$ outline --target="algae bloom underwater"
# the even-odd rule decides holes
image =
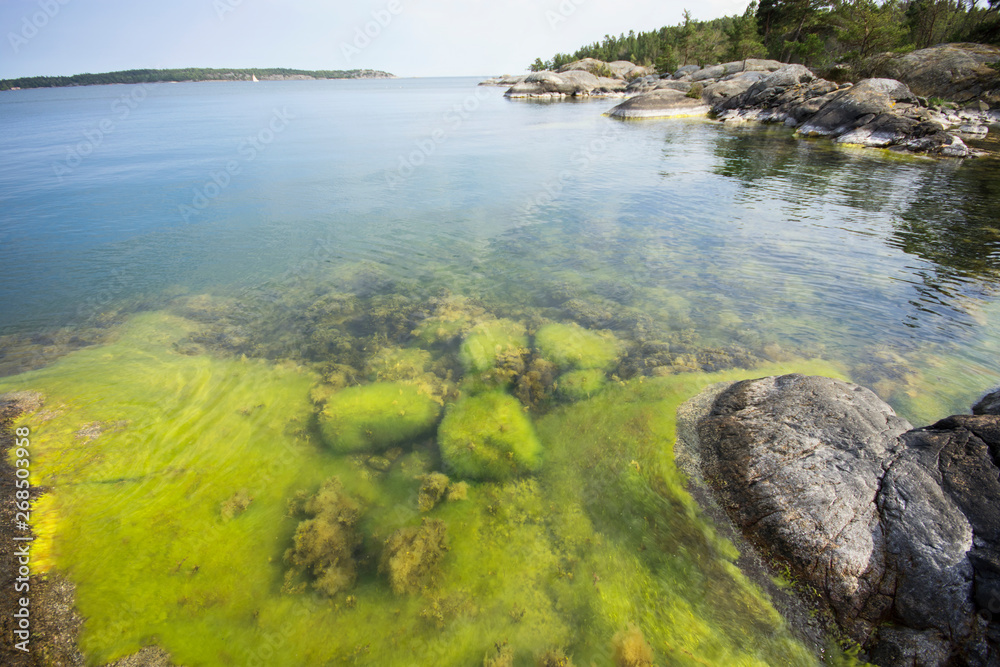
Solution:
[[[469,94],[475,81],[443,79],[147,85],[148,95],[97,151],[57,184],[46,173],[75,130],[101,118],[120,91],[81,89],[15,91],[0,101],[15,133],[0,140],[19,163],[0,163],[0,193],[10,205],[3,249],[4,305],[0,310],[0,394],[16,394],[23,412],[11,425],[31,432],[32,577],[73,584],[82,660],[101,666],[142,651],[179,665],[569,665],[850,665],[856,658],[803,632],[778,609],[783,583],[747,574],[738,549],[699,508],[673,458],[677,406],[713,383],[796,372],[864,383],[916,424],[947,415],[999,381],[1000,315],[997,299],[1000,240],[990,208],[999,193],[996,161],[950,164],[794,141],[777,129],[721,127],[695,121],[618,125],[600,161],[579,161],[576,149],[608,133],[607,102],[517,105],[480,93],[480,106],[396,189],[385,191],[386,175]],[[289,109],[287,126],[189,221],[175,213],[247,137],[266,126],[275,108]],[[558,181],[560,196],[539,205],[538,193]]]

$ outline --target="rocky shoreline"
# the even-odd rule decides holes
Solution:
[[[926,428],[914,429],[868,389],[828,378],[793,375],[717,385],[685,403],[678,411],[675,455],[679,467],[688,475],[693,492],[715,517],[759,550],[764,560],[793,575],[801,593],[818,602],[834,630],[864,647],[870,660],[881,667],[994,666],[1000,664],[1000,389],[973,406],[972,415],[951,416]]]
[[[991,127],[1000,126],[1000,48],[973,44],[944,44],[901,56],[886,54],[865,65],[869,77],[854,76],[856,83],[823,79],[804,66],[768,60],[749,59],[705,67],[686,66],[669,75],[658,76],[630,63],[605,63],[591,59],[570,63],[556,72],[537,72],[521,77],[504,77],[488,81],[482,85],[510,85],[504,96],[517,99],[549,99],[620,96],[629,98],[609,111],[608,116],[624,120],[683,117],[708,117],[725,123],[758,122],[783,124],[801,137],[825,137],[840,143],[945,157],[974,157],[986,154],[965,144],[986,137]],[[837,76],[851,74],[841,69]]]

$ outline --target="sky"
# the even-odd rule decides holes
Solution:
[[[201,67],[286,67],[300,69],[379,69],[401,76],[477,76],[524,72],[535,57],[547,58],[602,39],[605,34],[650,30],[680,22],[684,8],[690,9],[693,18],[703,20],[743,12],[748,0],[396,0],[59,0],[0,0],[0,78],[104,72],[130,69]]]

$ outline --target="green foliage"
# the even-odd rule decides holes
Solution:
[[[607,377],[602,369],[588,369],[568,372],[558,378],[558,386],[560,394],[571,400],[578,400],[591,397],[600,391],[607,384]]]
[[[683,10],[680,24],[663,27],[656,31],[624,34],[617,37],[605,35],[604,40],[581,48],[572,54],[557,54],[551,62],[535,61],[549,69],[587,57],[606,61],[626,60],[643,65],[654,65],[660,74],[672,73],[679,65],[696,64],[703,66],[727,60],[768,57],[786,62],[800,62],[812,67],[824,67],[836,62],[852,62],[883,51],[906,51],[948,41],[961,42],[1000,43],[1000,14],[995,3],[988,8],[952,0],[855,0],[761,0],[749,4],[743,14],[705,21],[694,20],[688,10]]]
[[[766,51],[757,28],[756,12],[757,4],[753,0],[747,7],[743,15],[732,19],[732,23],[725,33],[728,40],[728,48],[727,57],[731,60],[743,60],[751,58],[762,58],[766,56]]]
[[[833,17],[834,31],[841,48],[845,50],[844,58],[854,60],[867,58],[877,53],[892,50],[904,43],[908,35],[902,8],[895,0],[890,0],[881,4],[871,0],[849,0],[839,4]]]
[[[540,328],[535,335],[535,345],[543,357],[562,368],[589,369],[607,369],[614,365],[621,352],[621,345],[611,332],[599,332],[586,329],[575,323],[553,323]]]
[[[694,99],[701,99],[704,89],[704,85],[700,82],[695,82],[684,96]]]
[[[319,416],[319,422],[324,441],[334,451],[342,453],[362,451],[380,451],[431,433],[440,414],[440,405],[425,391],[418,386],[401,382],[379,382],[373,384],[347,388],[333,394],[327,401]]]
[[[537,469],[541,461],[542,446],[529,419],[518,401],[500,390],[495,390],[462,399],[450,406],[438,431],[438,441],[442,457],[447,467],[459,476],[472,479],[507,480]]]

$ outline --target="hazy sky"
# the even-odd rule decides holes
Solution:
[[[523,72],[535,57],[549,58],[556,52],[570,52],[609,33],[647,30],[678,23],[686,6],[698,20],[743,12],[745,0],[504,0],[352,0],[0,0],[0,28],[4,37],[0,50],[0,78],[41,75],[60,75],[142,68],[217,67],[289,67],[303,69],[379,68],[403,76],[481,75]]]

